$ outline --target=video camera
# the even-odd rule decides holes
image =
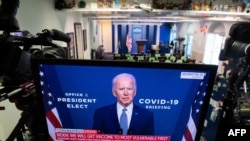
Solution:
[[[21,85],[26,82],[32,80],[32,75],[30,63],[30,59],[36,57],[34,58],[52,59],[50,58],[58,59],[67,58],[67,50],[60,46],[52,42],[55,40],[63,41],[69,43],[70,39],[67,35],[55,29],[50,30],[46,29],[39,33],[35,37],[29,34],[24,36],[24,32],[19,31],[3,33],[0,37],[0,81],[8,92],[8,85],[11,91],[12,88],[13,90],[13,86],[17,86]],[[0,101],[1,101],[9,97],[8,95],[1,95],[0,93]],[[43,46],[40,48],[32,48],[33,45],[38,45]],[[9,95],[14,95],[13,92]]]
[[[223,50],[224,56],[223,58],[227,59],[230,73],[228,79],[229,87],[226,96],[224,100],[223,111],[225,116],[223,120],[226,124],[232,124],[234,121],[234,124],[244,124],[250,125],[250,100],[249,102],[250,93],[249,89],[250,89],[250,51],[250,22],[239,22],[232,25],[229,32],[230,37],[225,40],[225,45]]]
[[[70,38],[64,33],[58,30],[54,29],[51,30],[45,29],[40,33],[38,33],[34,36],[27,31],[20,31],[19,28],[18,22],[15,16],[17,12],[19,5],[19,0],[2,0],[0,10],[0,30],[2,33],[0,36],[0,82],[5,88],[8,93],[8,86],[11,86],[10,90],[13,89],[13,86],[19,86],[27,81],[32,80],[32,77],[30,65],[30,61],[31,57],[37,57],[46,59],[47,58],[53,58],[58,59],[63,58],[67,58],[67,50],[64,48],[54,43],[53,41],[62,41],[68,43],[70,42]],[[41,48],[31,48],[35,45],[41,46]],[[0,93],[0,101],[5,99]]]
[[[53,42],[56,41],[60,41],[68,43],[70,42],[70,38],[64,33],[58,30],[54,29],[49,30],[47,29],[42,30],[42,32],[35,35],[30,34],[28,31],[20,31],[18,21],[16,18],[16,14],[18,10],[20,4],[19,0],[0,0],[0,102],[7,99],[11,102],[15,103],[17,108],[22,111],[21,117],[18,123],[6,141],[11,141],[15,139],[24,141],[22,136],[24,128],[28,128],[30,132],[34,137],[33,140],[42,140],[43,128],[40,124],[41,116],[38,110],[36,98],[36,94],[33,79],[30,62],[32,58],[52,59],[68,59],[67,50],[64,48]]]

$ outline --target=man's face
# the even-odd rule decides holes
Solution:
[[[136,95],[136,90],[134,86],[135,86],[133,80],[131,78],[127,77],[121,77],[119,78],[118,78],[115,84],[115,86],[113,90],[113,94],[117,99],[120,104],[125,107],[132,103],[133,100],[135,95]]]

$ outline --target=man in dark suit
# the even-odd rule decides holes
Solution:
[[[117,98],[117,102],[113,104],[102,107],[96,110],[94,114],[94,120],[93,129],[97,130],[101,133],[108,134],[122,134],[145,135],[154,135],[154,118],[153,113],[134,104],[133,105],[133,100],[136,94],[136,81],[133,75],[126,73],[122,73],[114,77],[112,83],[112,91],[113,95]]]

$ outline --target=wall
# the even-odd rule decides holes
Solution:
[[[54,1],[48,0],[38,1],[40,0],[24,0],[26,1],[21,1],[19,10],[17,14],[17,16],[20,26],[21,30],[26,30],[30,31],[33,35],[40,32],[41,33],[43,29],[56,29],[65,32],[65,33],[70,32],[74,32],[74,22],[78,22],[82,24],[82,29],[88,29],[89,27],[89,21],[87,20],[83,20],[83,18],[80,13],[67,12],[63,12],[58,10],[55,10],[54,5]],[[84,58],[89,60],[90,56],[90,48],[88,48],[84,53]],[[59,45],[66,46],[66,43],[58,41],[55,42],[59,44]],[[86,40],[90,40],[88,36]],[[90,46],[88,41],[88,45],[86,46]]]
[[[21,0],[20,2],[20,6],[18,10],[17,17],[20,27],[21,30],[27,30],[31,32],[33,34],[37,34],[35,33],[40,32],[44,29],[51,29],[55,28],[59,30],[63,30],[64,29],[64,25],[62,24],[62,20],[60,16],[58,16],[54,9],[54,6],[53,1],[49,0],[42,0],[44,1],[36,0],[24,0],[26,1]]]

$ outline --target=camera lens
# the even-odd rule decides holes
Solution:
[[[231,58],[238,58],[243,57],[247,55],[250,55],[250,50],[249,48],[250,44],[237,41],[232,40],[234,39],[228,38],[227,38],[225,42],[225,56]]]

